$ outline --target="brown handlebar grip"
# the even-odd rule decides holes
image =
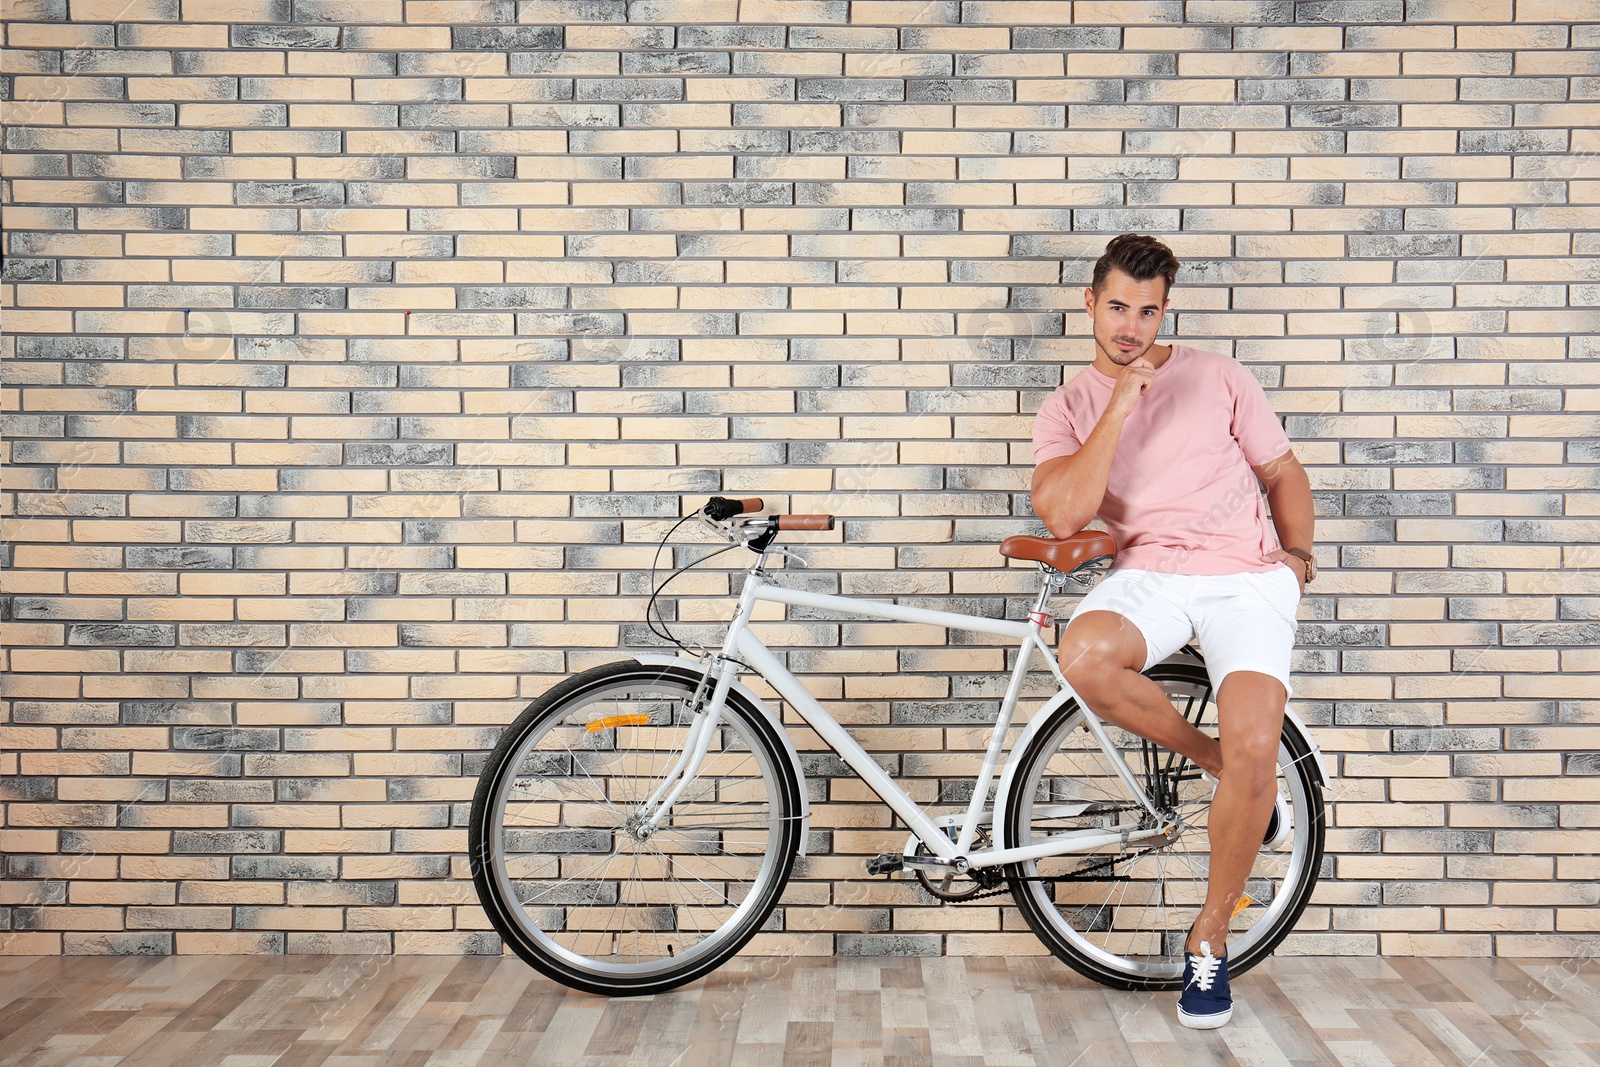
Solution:
[[[762,498],[745,498],[738,501],[741,515],[760,511],[765,507]]]
[[[832,530],[834,526],[834,516],[828,515],[812,514],[814,515],[784,515],[778,516],[778,529],[784,531],[811,531]]]

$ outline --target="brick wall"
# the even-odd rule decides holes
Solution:
[[[822,586],[986,612],[1021,612],[1033,575],[999,566],[1000,537],[1040,529],[1027,507],[1031,413],[1089,354],[1079,288],[1108,234],[1160,233],[1187,262],[1166,334],[1238,357],[1266,384],[1316,488],[1321,578],[1302,604],[1296,700],[1334,762],[1330,873],[1285,952],[1564,955],[1596,951],[1600,626],[1600,314],[1600,26],[1597,0],[1115,0],[888,3],[323,0],[9,0],[4,51],[5,698],[0,704],[0,952],[497,951],[465,871],[463,816],[484,752],[518,708],[560,676],[643,642],[644,566],[666,521],[718,491],[847,517],[809,556]],[[956,762],[930,756],[977,747],[996,698],[997,650],[865,629],[867,647],[841,654],[839,625],[796,616],[776,638],[831,706],[926,799]],[[979,904],[938,910],[911,884],[860,881],[860,857],[904,840],[853,782],[834,780],[769,952],[1036,952],[1013,910]],[[721,611],[729,573],[710,571],[676,607],[687,631]]]

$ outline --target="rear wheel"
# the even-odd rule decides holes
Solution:
[[[645,823],[642,806],[676,762],[701,711],[692,707],[700,676],[691,670],[627,662],[595,668],[568,679],[529,706],[504,733],[479,780],[470,820],[471,864],[481,903],[508,947],[540,972],[575,989],[609,995],[639,995],[664,991],[701,977],[737,953],[769,917],[790,874],[800,835],[800,784],[770,721],[732,692],[700,770],[657,828]]]
[[[1078,972],[1109,986],[1125,989],[1176,989],[1181,984],[1183,941],[1205,898],[1209,870],[1208,815],[1213,787],[1191,761],[1105,722],[1110,740],[1154,802],[1177,818],[1176,833],[1102,851],[1050,857],[1006,867],[1013,897],[1029,925],[1053,953]],[[1132,801],[1110,762],[1087,728],[1078,704],[1068,701],[1033,738],[1023,756],[1004,816],[1008,847],[1045,841],[1055,834],[1088,828],[1135,830],[1155,826],[1155,819]],[[1298,729],[1286,717],[1278,758],[1278,790],[1291,807],[1290,837],[1276,849],[1262,849],[1249,876],[1241,905],[1231,921],[1227,952],[1231,974],[1239,975],[1269,955],[1295,925],[1315,886],[1323,853],[1325,823],[1321,790],[1309,748]],[[1183,664],[1158,664],[1145,673],[1163,687],[1173,706],[1205,732],[1216,736],[1216,706],[1205,668]]]

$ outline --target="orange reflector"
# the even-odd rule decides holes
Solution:
[[[648,721],[648,715],[643,713],[630,713],[606,717],[586,724],[586,730],[592,734],[610,728],[631,725],[645,725]]]
[[[1244,910],[1255,903],[1254,899],[1247,894],[1241,894],[1232,912],[1230,918],[1239,914]]]

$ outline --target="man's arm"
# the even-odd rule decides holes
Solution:
[[[1141,357],[1124,368],[1120,374],[1111,399],[1082,447],[1070,455],[1051,458],[1039,464],[1033,473],[1031,495],[1033,509],[1054,537],[1067,537],[1082,530],[1097,513],[1106,493],[1111,465],[1124,423],[1153,378],[1154,366]]]
[[[1280,544],[1285,548],[1296,548],[1311,552],[1314,539],[1314,507],[1308,476],[1291,449],[1278,457],[1252,469],[1267,489],[1267,499]],[[1298,558],[1278,549],[1267,558],[1283,560],[1296,570],[1304,591],[1306,565]]]

